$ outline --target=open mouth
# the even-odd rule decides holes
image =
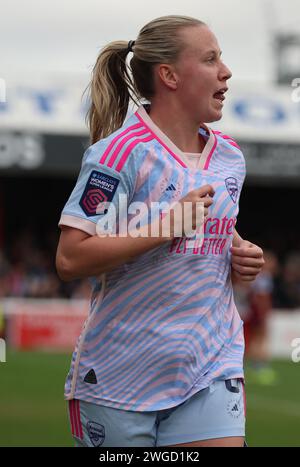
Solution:
[[[225,95],[224,95],[227,90],[227,88],[223,88],[219,90],[215,93],[214,93],[213,97],[222,103],[225,99]]]
[[[222,102],[226,99],[225,98],[224,93],[220,92],[218,92],[214,94],[213,97],[218,100]]]

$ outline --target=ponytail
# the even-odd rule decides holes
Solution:
[[[136,102],[137,92],[134,88],[133,82],[126,64],[126,58],[130,49],[126,41],[116,41],[108,44],[100,53],[93,69],[91,81],[89,85],[89,95],[91,103],[87,115],[87,121],[90,131],[91,145],[100,139],[104,138],[122,126],[127,114],[130,98]]]

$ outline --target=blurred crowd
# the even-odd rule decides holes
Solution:
[[[87,280],[65,283],[58,278],[55,268],[55,255],[58,238],[54,233],[47,237],[47,241],[42,242],[30,232],[26,232],[11,241],[9,249],[5,251],[0,249],[0,297],[65,298],[86,298],[90,296],[90,285]],[[283,258],[278,258],[274,252],[265,250],[266,264],[264,272],[256,285],[269,287],[272,301],[272,308],[296,309],[300,307],[300,251],[291,252]],[[243,314],[243,308],[247,302],[249,291],[238,287],[235,293],[239,311]]]
[[[30,232],[25,232],[10,243],[10,248],[6,251],[0,250],[0,297],[55,298],[89,298],[91,291],[89,281],[85,280],[75,281],[66,283],[61,281],[57,275],[55,268],[55,256],[58,238],[53,234],[48,236],[48,238],[42,242]]]

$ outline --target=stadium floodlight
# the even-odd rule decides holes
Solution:
[[[288,34],[280,34],[276,36],[276,48],[275,46],[277,69],[277,80],[278,84],[285,84],[290,85],[295,78],[300,77],[300,34],[294,33]]]

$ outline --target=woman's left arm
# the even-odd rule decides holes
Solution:
[[[263,256],[263,250],[258,246],[246,240],[243,240],[236,230],[234,230],[234,235],[231,249],[230,250],[232,255],[231,258],[231,275],[233,283],[238,282],[249,282],[255,280],[256,276],[260,273],[265,263]]]

